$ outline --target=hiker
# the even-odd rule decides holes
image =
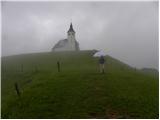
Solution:
[[[104,73],[104,65],[105,61],[104,56],[100,56],[99,60],[100,68],[100,72],[103,73]]]

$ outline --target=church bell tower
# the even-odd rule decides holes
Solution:
[[[75,32],[73,28],[72,24],[71,22],[70,27],[67,33],[68,35],[68,40],[70,47],[71,50],[76,50],[76,45]]]

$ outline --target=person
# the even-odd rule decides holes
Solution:
[[[100,72],[102,73],[106,72],[104,70],[104,65],[105,61],[104,56],[100,56],[99,60],[100,68]]]

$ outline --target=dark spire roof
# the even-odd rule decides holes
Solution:
[[[68,31],[69,32],[75,32],[73,28],[72,24],[71,22],[70,27]]]

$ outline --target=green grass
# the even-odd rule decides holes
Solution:
[[[106,63],[105,74],[100,74],[98,66],[97,59],[92,57],[94,51],[83,51],[79,52],[70,52],[48,53],[44,53],[30,54],[6,57],[2,57],[2,118],[159,118],[159,85],[158,76],[147,75],[142,73],[138,70],[136,70],[121,62],[109,56],[106,56]],[[17,82],[20,88],[21,92],[21,97],[17,97],[14,87],[14,82]],[[61,71],[60,74],[57,70],[57,66],[56,62],[59,60],[61,63]],[[23,64],[23,71],[21,71],[21,67]]]

